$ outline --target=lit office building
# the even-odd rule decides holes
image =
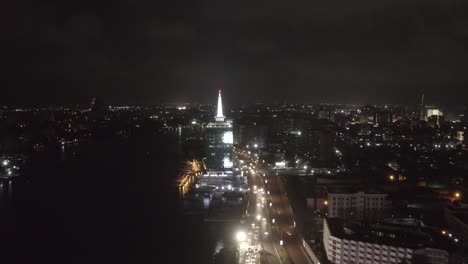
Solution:
[[[217,113],[215,117],[215,122],[210,122],[205,126],[204,133],[206,152],[205,164],[208,170],[215,171],[222,171],[231,170],[233,165],[232,159],[233,139],[232,123],[226,121],[223,112],[221,90],[219,90],[217,108]]]

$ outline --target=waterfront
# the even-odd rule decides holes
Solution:
[[[13,263],[27,263],[42,261],[49,263],[158,263],[163,259],[170,258],[172,263],[210,263],[217,240],[218,229],[203,222],[199,215],[183,215],[174,181],[185,158],[178,138],[171,134],[140,133],[125,139],[119,138],[91,141],[78,146],[68,146],[64,148],[50,149],[33,156],[22,177],[14,180],[12,194],[4,195],[1,217],[2,229],[2,258],[16,259]]]

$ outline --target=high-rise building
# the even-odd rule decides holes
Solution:
[[[328,217],[337,217],[345,219],[374,220],[383,219],[387,203],[386,200],[387,194],[376,192],[366,192],[360,191],[358,192],[332,192],[328,194]]]
[[[449,256],[447,251],[438,247],[431,236],[419,230],[413,228],[382,224],[367,225],[356,223],[349,223],[337,218],[331,218],[329,219],[324,219],[323,238],[323,244],[327,258],[330,263],[343,264],[348,263],[377,264],[410,263],[448,264]]]
[[[374,125],[375,127],[379,126],[379,127],[391,125],[393,121],[393,114],[389,111],[376,111],[374,114]]]
[[[223,112],[221,90],[218,90],[218,96],[217,109],[215,118],[215,122],[211,122],[206,125],[204,129],[205,149],[206,154],[205,163],[207,170],[218,171],[224,171],[231,170],[233,165],[232,158],[233,139],[232,122],[226,121]]]
[[[420,111],[419,118],[420,116],[420,121],[427,121],[426,113],[426,109],[424,103],[424,94],[422,94],[420,106]]]

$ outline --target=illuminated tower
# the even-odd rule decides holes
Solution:
[[[216,122],[224,122],[225,118],[223,114],[222,100],[221,93],[221,89],[219,89],[218,92],[219,92],[218,97],[217,110],[217,114],[215,118]]]
[[[232,159],[233,137],[232,125],[230,121],[226,121],[223,111],[221,94],[221,90],[218,90],[218,95],[217,110],[215,118],[215,122],[208,123],[204,128],[204,135],[206,151],[205,164],[208,170],[217,171],[232,171]]]

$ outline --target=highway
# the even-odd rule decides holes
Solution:
[[[247,220],[253,228],[250,232],[254,234],[251,240],[254,247],[262,248],[268,264],[307,264],[312,263],[307,256],[302,245],[302,243],[296,235],[294,227],[295,223],[293,213],[282,182],[280,177],[268,172],[268,170],[262,171],[249,156],[240,154],[240,159],[244,159],[245,164],[249,164],[248,170],[244,169],[247,174],[249,183],[251,190],[251,196],[248,210],[249,214]],[[281,252],[286,252],[290,259],[283,257],[283,262],[280,257]],[[259,235],[257,239],[255,235],[256,230]],[[283,246],[280,245],[280,240],[283,240]],[[257,258],[255,263],[259,263],[259,259]],[[242,261],[241,257],[241,263],[249,263]],[[260,215],[260,220],[256,218]],[[276,236],[272,236],[274,232]]]
[[[245,219],[245,226],[247,226],[247,237],[246,241],[240,243],[240,253],[239,264],[255,264],[260,263],[260,254],[257,252],[263,252],[268,264],[282,264],[280,258],[274,245],[271,235],[271,227],[268,206],[268,197],[262,177],[255,173],[251,173],[251,169],[244,170],[247,175],[250,189],[250,194],[249,205],[247,209],[247,216]]]
[[[296,235],[295,228],[294,216],[288,199],[282,182],[279,176],[267,176],[267,190],[269,190],[271,198],[273,215],[271,217],[275,219],[275,222],[280,232],[280,237],[283,241],[283,245],[292,261],[291,263],[298,264],[307,264],[312,263],[307,256],[302,245],[302,243]]]

